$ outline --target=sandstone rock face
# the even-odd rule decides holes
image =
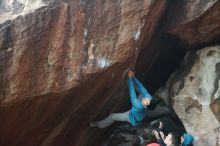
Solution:
[[[219,98],[220,100],[220,67],[220,46],[216,46],[214,47],[208,47],[200,50],[196,52],[193,56],[193,60],[189,60],[189,57],[186,57],[185,63],[188,62],[185,66],[189,66],[176,72],[171,78],[169,82],[171,86],[169,91],[172,92],[170,95],[173,101],[173,106],[180,119],[181,119],[187,131],[195,136],[195,146],[215,146],[217,142],[217,138],[220,134],[216,132],[220,125],[219,113],[220,105]],[[162,94],[166,95],[166,89]]]
[[[165,27],[165,32],[167,32],[173,35],[179,39],[185,44],[186,44],[190,47],[196,46],[202,44],[212,41],[218,37],[220,36],[220,18],[218,17],[220,14],[220,2],[217,0],[188,0],[186,1],[180,1],[172,2],[166,18],[164,23]]]
[[[46,1],[18,0],[3,0],[1,4],[0,47],[0,119],[0,129],[1,133],[0,138],[0,145],[11,146],[19,146],[28,145],[32,146],[67,145],[97,145],[103,135],[103,131],[98,131],[91,130],[88,126],[88,121],[92,118],[87,115],[94,115],[98,112],[102,115],[123,107],[121,103],[125,101],[124,94],[126,83],[121,83],[123,71],[135,63],[137,54],[141,44],[145,41],[151,38],[156,28],[161,15],[166,5],[166,0],[143,1],[129,0],[108,1],[96,0],[76,0],[66,1],[50,0]],[[151,53],[153,51],[148,48]]]

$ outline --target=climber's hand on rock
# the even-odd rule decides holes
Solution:
[[[128,76],[130,77],[134,76],[134,72],[130,69],[129,71],[128,69]]]
[[[128,70],[128,76],[131,77],[133,76],[133,74],[132,70]]]

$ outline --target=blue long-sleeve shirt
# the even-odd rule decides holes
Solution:
[[[141,83],[137,78],[133,77],[129,77],[128,80],[128,85],[130,94],[131,104],[132,102],[132,107],[129,114],[129,119],[130,123],[134,126],[141,124],[146,114],[148,109],[143,106],[142,103],[141,99],[144,98],[148,98],[152,99],[152,97]],[[135,92],[134,83],[137,88],[138,92],[139,91],[141,95],[142,93],[142,98],[140,99],[138,99],[136,94]]]

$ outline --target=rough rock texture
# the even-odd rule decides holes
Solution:
[[[103,137],[105,131],[92,129],[88,127],[88,121],[97,116],[97,111],[103,117],[110,112],[126,106],[125,98],[124,93],[126,86],[126,82],[121,82],[123,77],[123,71],[134,64],[140,47],[143,41],[149,41],[157,27],[160,17],[164,10],[166,5],[166,0],[158,0],[154,1],[146,0],[142,1],[130,0],[107,1],[99,0],[88,0],[54,1],[10,0],[3,0],[1,5],[3,13],[0,14],[1,21],[0,30],[0,126],[0,145],[9,146],[22,146],[26,145],[33,146],[66,145],[64,146],[77,145],[98,145]],[[4,8],[8,8],[7,12]],[[146,48],[151,52],[150,48]]]
[[[0,3],[0,23],[3,23],[4,21],[13,19],[17,17],[17,15],[23,15],[31,12],[45,5],[51,0],[45,0],[44,1],[40,0],[35,1],[33,0],[1,0]],[[52,1],[56,1],[54,0],[52,0]]]
[[[192,53],[192,60],[189,59],[190,53],[186,56],[183,64],[183,68],[178,71],[172,75],[168,83],[171,89],[169,90],[171,93],[170,95],[172,99],[173,106],[180,119],[181,119],[187,131],[195,136],[195,146],[216,146],[217,138],[219,135],[215,129],[220,127],[220,101],[219,103],[220,95],[220,50],[220,46],[213,47],[208,47],[196,52]],[[166,97],[167,93],[166,90],[164,90],[161,95]]]
[[[218,0],[183,0],[181,1],[174,1],[170,2],[171,5],[167,13],[167,17],[164,20],[164,27],[165,25],[164,31],[173,35],[177,38],[181,40],[186,46],[186,43],[188,47],[192,47],[211,42],[218,38],[219,38],[220,34],[220,1]]]

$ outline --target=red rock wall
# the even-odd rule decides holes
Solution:
[[[91,1],[87,0],[83,1],[77,0],[58,3],[51,3],[24,15],[19,15],[15,18],[1,24],[0,35],[0,88],[0,129],[1,133],[0,138],[0,145],[9,146],[22,146],[26,145],[33,146],[46,146],[63,145],[67,146],[94,145],[99,145],[104,136],[105,138],[106,130],[92,129],[88,127],[88,121],[95,118],[101,118],[105,116],[109,113],[118,109],[122,110],[126,108],[129,99],[126,95],[126,84],[125,77],[122,72],[133,65],[140,47],[144,41],[147,42],[151,39],[160,19],[160,17],[166,5],[166,1],[137,1],[133,0],[105,1],[97,0]],[[149,46],[144,53],[153,52]]]

